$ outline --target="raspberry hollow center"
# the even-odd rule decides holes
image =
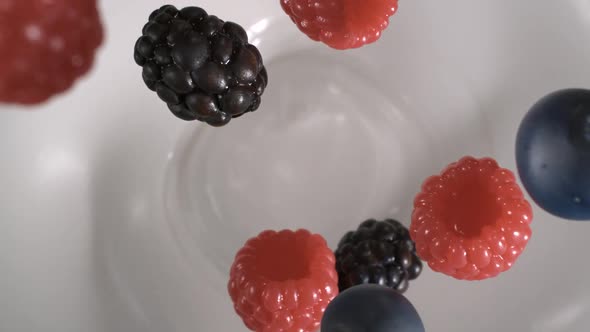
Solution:
[[[497,197],[489,188],[485,181],[474,177],[469,177],[452,190],[446,205],[446,222],[448,226],[460,235],[466,238],[479,236],[484,226],[494,226],[501,216],[501,207],[497,201]]]
[[[280,236],[268,241],[261,243],[257,249],[257,254],[256,269],[261,276],[266,279],[272,281],[281,282],[289,280],[297,280],[305,278],[309,276],[310,272],[307,252],[306,251],[305,242],[296,241],[294,236],[284,237]]]

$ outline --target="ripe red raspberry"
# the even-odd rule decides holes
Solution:
[[[389,24],[389,17],[396,13],[398,0],[281,0],[282,8],[290,17],[300,30],[313,40],[322,42],[335,49],[346,49],[357,48],[376,41]]]
[[[338,293],[337,274],[335,268],[335,258],[323,237],[305,230],[283,230],[279,232],[265,231],[247,241],[239,251],[231,268],[228,289],[236,311],[249,329],[258,332],[312,332],[318,330],[325,307]]]
[[[450,165],[439,175],[428,178],[422,186],[422,191],[415,197],[410,234],[416,245],[418,255],[434,270],[458,279],[471,280],[480,280],[496,276],[510,268],[524,249],[531,235],[532,209],[518,185],[512,172],[499,167],[495,161],[489,158],[479,159],[465,157],[457,162]]]
[[[102,41],[103,35],[95,0],[5,0],[0,2],[0,75],[0,102],[26,104],[37,104],[45,101],[54,95],[62,92],[71,87],[75,80],[87,72],[92,67],[95,51]]]

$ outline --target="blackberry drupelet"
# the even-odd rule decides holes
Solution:
[[[414,243],[410,237],[408,229],[396,220],[390,219],[383,221],[378,221],[371,219],[360,224],[357,230],[346,233],[340,241],[335,252],[336,264],[339,280],[339,288],[341,292],[350,287],[361,284],[377,284],[391,288],[401,293],[405,292],[409,285],[409,281],[417,278],[422,270],[422,262],[416,254]]]
[[[231,119],[256,110],[261,102],[261,98],[268,81],[267,73],[260,53],[256,47],[248,43],[247,32],[239,25],[232,22],[225,22],[197,7],[187,7],[180,10],[171,5],[166,5],[155,11],[149,17],[149,21],[142,30],[142,35],[135,44],[134,53],[135,62],[143,68],[142,76],[147,87],[156,92],[160,99],[167,103],[169,110],[178,118],[189,121],[198,120],[213,126],[222,126],[227,124]]]

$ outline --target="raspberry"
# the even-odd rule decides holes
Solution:
[[[418,255],[435,271],[444,273],[457,279],[472,280],[479,280],[493,277],[509,269],[523,251],[531,235],[532,209],[518,185],[512,172],[501,167],[491,158],[476,159],[472,157],[465,157],[455,163],[451,163],[440,175],[428,178],[422,186],[422,191],[415,197],[410,234],[415,241]]]
[[[248,37],[246,31],[236,23],[223,21],[198,7],[187,7],[180,10],[169,4],[153,12],[150,17],[134,47],[134,58],[137,64],[143,67],[142,76],[147,87],[156,92],[160,99],[167,103],[169,110],[177,117],[186,121],[199,120],[213,126],[222,126],[227,124],[231,119],[256,110],[261,102],[261,97],[267,84],[268,79],[261,55],[256,47],[248,43]]]
[[[416,254],[414,243],[410,237],[408,230],[398,221],[391,219],[383,221],[371,220],[361,223],[357,230],[348,232],[341,240],[335,253],[340,292],[355,285],[371,283],[389,287],[401,293],[405,292],[409,285],[409,280],[414,280],[419,276],[422,270],[422,263]]]
[[[45,102],[51,97],[69,89],[79,77],[83,76],[92,67],[96,50],[102,42],[103,33],[95,0],[71,0],[51,1],[29,0],[6,0],[0,2],[0,75],[0,102],[30,105]]]
[[[382,31],[386,29],[389,23],[389,19],[397,10],[397,0],[367,0],[363,1],[353,0],[281,0],[282,8],[302,32],[314,41],[320,41],[333,48],[341,50],[355,48],[374,42],[380,38]]]
[[[284,230],[279,232],[271,231],[264,231],[257,236],[248,240],[238,252],[231,268],[228,288],[235,310],[250,330],[261,332],[312,332],[318,329],[324,311],[329,302],[338,294],[337,283],[337,274],[334,267],[335,259],[333,254],[322,237],[305,230]]]

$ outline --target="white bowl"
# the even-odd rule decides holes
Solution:
[[[0,330],[80,332],[247,331],[234,311],[225,288],[233,255],[246,239],[264,229],[306,228],[324,235],[333,247],[340,236],[367,218],[394,217],[408,224],[412,200],[422,180],[463,155],[493,156],[505,167],[515,169],[514,138],[521,117],[538,98],[558,88],[590,86],[590,0],[452,1],[404,1],[379,42],[354,51],[335,51],[306,39],[282,12],[278,0],[175,2],[178,7],[197,4],[223,19],[243,24],[264,56],[270,79],[260,110],[218,128],[176,120],[141,80],[141,70],[133,63],[132,48],[150,12],[164,3],[155,0],[101,1],[107,38],[93,71],[69,92],[30,112],[14,106],[0,107],[0,153],[3,157],[0,180]],[[497,278],[479,282],[460,282],[426,268],[422,276],[411,284],[406,296],[416,305],[428,331],[449,332],[528,331],[532,332],[585,331],[590,325],[590,265],[585,263],[590,246],[590,224],[561,221],[535,208],[532,240],[514,267]]]

